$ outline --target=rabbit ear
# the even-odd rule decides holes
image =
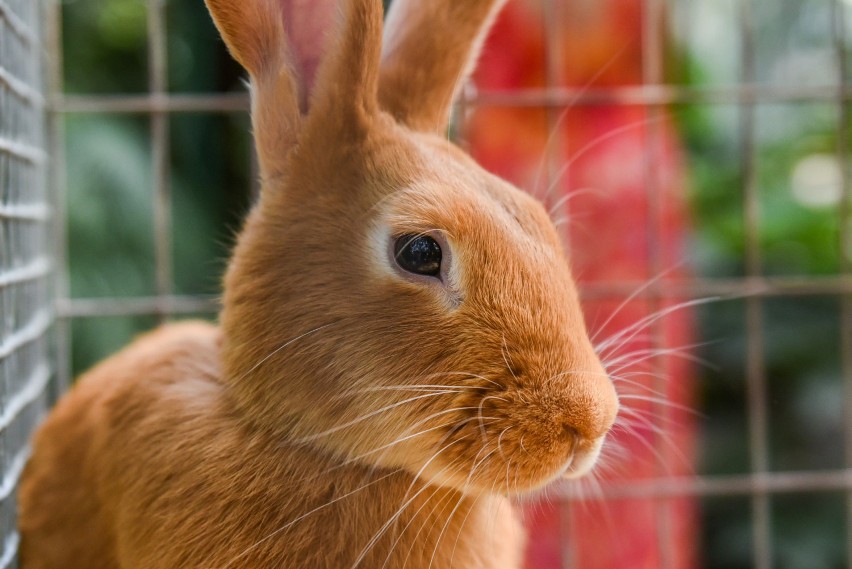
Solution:
[[[386,21],[379,97],[382,106],[400,121],[415,129],[423,131],[442,132],[446,127],[455,93],[472,70],[491,23],[506,0],[394,0]]]
[[[382,11],[381,0],[205,0],[216,24],[232,55],[250,73],[252,85],[252,121],[262,173],[265,177],[283,173],[286,163],[285,158],[298,139],[304,116],[310,113],[318,101],[323,101],[338,114],[375,108],[381,40]],[[336,98],[335,105],[329,105],[329,99]]]
[[[359,128],[378,113],[378,91],[382,38],[383,14],[382,0],[340,0],[346,5],[342,13],[343,17],[334,39],[326,42],[328,49],[323,53],[321,63],[316,70],[316,79],[310,94],[311,115],[317,115],[319,123],[332,128],[344,127],[339,134],[345,134],[345,128]],[[301,36],[309,41],[312,35],[303,28]],[[301,0],[309,5],[315,0]]]

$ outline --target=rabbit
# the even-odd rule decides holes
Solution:
[[[198,322],[173,323],[152,331],[82,376],[36,433],[19,490],[20,559],[23,569],[328,568],[520,568],[526,538],[510,501],[561,478],[580,477],[592,468],[619,409],[618,397],[589,339],[569,265],[552,221],[537,200],[487,172],[444,136],[454,96],[471,70],[486,32],[504,0],[395,0],[385,21],[379,0],[205,0],[228,49],[250,74],[253,128],[261,176],[261,193],[240,231],[225,276],[219,326]]]

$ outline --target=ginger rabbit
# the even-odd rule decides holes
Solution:
[[[524,538],[507,496],[532,491],[561,476],[579,477],[592,467],[619,408],[616,394],[589,341],[569,267],[550,218],[537,201],[485,171],[443,136],[455,92],[468,73],[501,0],[395,0],[384,25],[381,0],[258,0],[207,0],[207,5],[232,55],[250,72],[253,126],[262,177],[262,193],[241,231],[226,274],[220,325],[181,322],[151,332],[83,376],[38,430],[20,488],[21,561],[23,569],[328,568],[519,568]]]

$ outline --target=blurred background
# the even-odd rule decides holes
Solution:
[[[529,568],[746,568],[823,569],[849,567],[852,475],[852,383],[852,234],[850,230],[849,133],[852,3],[847,0],[510,0],[483,52],[482,62],[458,105],[451,132],[483,165],[543,199],[558,220],[582,289],[589,326],[607,357],[626,410],[597,482],[561,488],[523,504],[531,531]],[[191,317],[215,319],[221,275],[231,243],[256,189],[243,73],[227,54],[200,0],[67,0],[49,2],[51,52],[53,182],[58,211],[59,373],[66,382],[140,333],[168,319]]]

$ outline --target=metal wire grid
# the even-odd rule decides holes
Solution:
[[[44,98],[42,94],[42,51],[39,4],[26,0],[0,0],[0,540],[0,568],[16,566],[17,535],[15,488],[27,456],[29,435],[48,406],[48,390],[52,372],[49,356],[48,333],[53,319],[48,282],[50,267],[48,248],[48,210],[45,179],[46,167],[43,134]]]
[[[849,563],[852,567],[852,221],[852,185],[846,165],[850,153],[843,135],[838,136],[836,154],[843,167],[843,197],[838,211],[841,245],[841,269],[838,275],[819,277],[770,277],[762,275],[759,230],[761,219],[756,171],[755,113],[757,103],[820,102],[836,104],[839,112],[838,133],[848,132],[850,121],[847,105],[852,99],[852,87],[848,86],[844,0],[833,0],[833,42],[837,55],[839,81],[834,86],[771,86],[756,84],[754,0],[740,0],[741,74],[739,84],[725,87],[691,87],[663,84],[663,16],[667,0],[645,0],[643,24],[643,84],[634,86],[582,90],[556,86],[555,73],[559,63],[549,60],[546,88],[507,92],[466,92],[461,102],[462,109],[486,105],[548,108],[551,129],[560,110],[568,105],[644,105],[651,116],[667,105],[701,103],[738,105],[741,115],[739,138],[742,160],[746,269],[742,278],[714,279],[695,278],[679,282],[656,281],[638,295],[658,303],[668,300],[731,294],[746,297],[748,414],[751,472],[743,475],[669,478],[661,463],[658,478],[604,489],[602,499],[651,497],[661,500],[659,539],[664,553],[667,547],[665,499],[680,496],[750,496],[753,515],[753,564],[756,569],[767,569],[772,566],[769,496],[783,492],[846,491]],[[148,0],[148,32],[149,82],[147,95],[66,96],[62,90],[61,7],[59,0],[50,0],[51,83],[50,88],[52,177],[57,197],[58,248],[56,255],[60,265],[57,300],[60,384],[70,383],[70,320],[76,317],[153,314],[164,317],[217,309],[214,298],[171,295],[171,222],[168,149],[168,118],[175,113],[226,113],[249,110],[248,96],[229,94],[169,94],[167,82],[165,0]],[[66,278],[67,243],[64,227],[63,116],[69,113],[126,113],[150,116],[154,176],[153,183],[157,296],[129,299],[71,299]],[[770,472],[768,456],[767,382],[763,350],[763,299],[790,296],[834,296],[842,298],[841,329],[842,374],[845,388],[846,469],[802,472]],[[660,132],[653,127],[648,131],[646,182],[650,210],[647,231],[651,239],[650,256],[653,270],[663,269],[657,245],[661,204],[653,167],[655,155],[660,151]],[[585,298],[623,298],[644,283],[620,282],[587,285],[581,292]],[[30,155],[7,141],[2,133],[0,154],[28,163]],[[546,24],[553,18],[543,18],[547,46],[558,45],[559,26]],[[10,5],[28,6],[27,0],[8,3],[0,0],[0,22],[10,28]],[[29,87],[16,93],[26,106],[37,109],[40,103]],[[0,81],[6,94],[21,84],[8,80],[0,58]],[[550,149],[550,173],[558,170],[557,158],[560,142],[558,138]],[[555,14],[560,0],[543,0],[547,14]],[[27,269],[40,275],[47,269],[29,265]],[[566,489],[563,498],[571,501],[577,497]],[[673,566],[663,553],[662,569]],[[8,282],[0,276],[3,291],[10,290]],[[19,220],[1,213],[4,223]],[[21,41],[30,35],[27,27],[19,26],[24,32]]]

